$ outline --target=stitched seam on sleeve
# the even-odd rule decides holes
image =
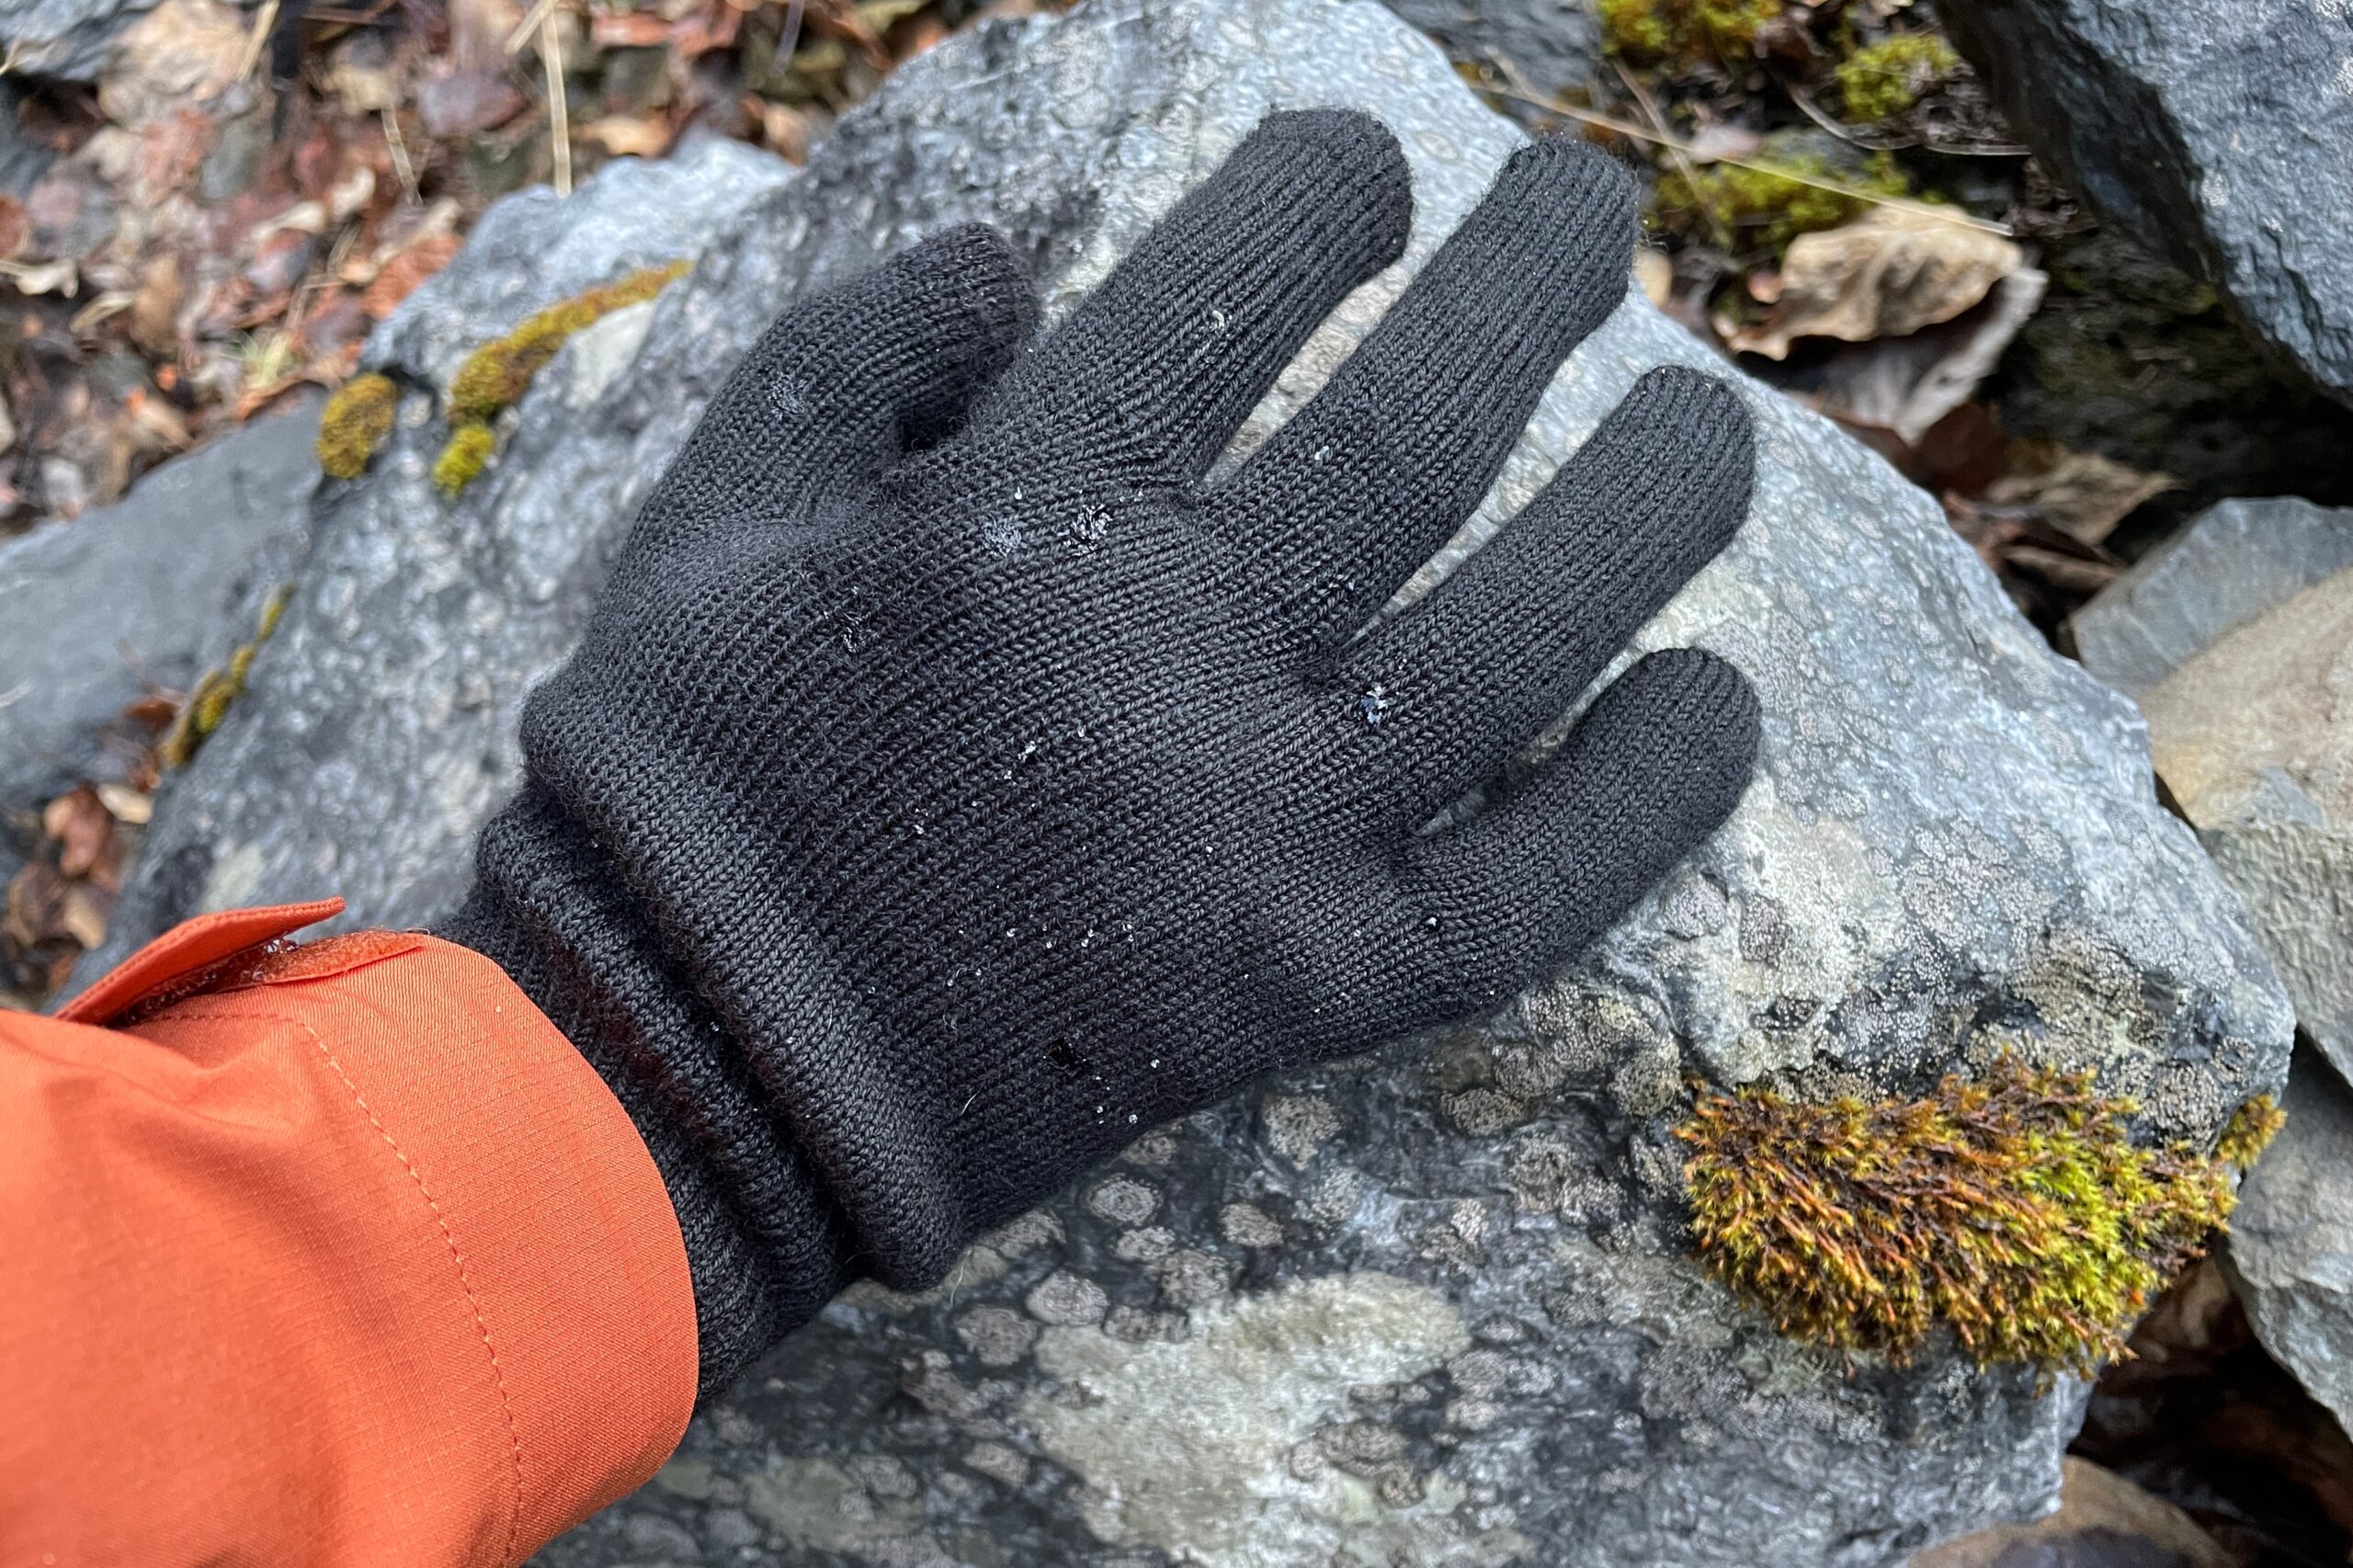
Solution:
[[[231,1013],[179,1012],[176,1017],[248,1021],[262,1019],[299,1029],[308,1037],[357,1106],[400,1162],[432,1214],[451,1259],[464,1296],[488,1356],[508,1437],[513,1463],[514,1482],[508,1530],[497,1562],[505,1568],[515,1562],[514,1551],[520,1527],[525,1488],[524,1459],[515,1413],[500,1359],[460,1249],[439,1205],[419,1170],[376,1114],[319,1034],[307,1023],[280,1015],[241,1011]]]

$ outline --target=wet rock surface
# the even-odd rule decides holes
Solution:
[[[1947,0],[1938,10],[1955,41],[1987,78],[2006,119],[2074,188],[2146,246],[2220,286],[2249,323],[2341,400],[2353,401],[2353,261],[2340,239],[2353,225],[2353,98],[2346,76],[2353,55],[2353,17],[2341,6],[2290,0],[2188,6],[2156,0]]]
[[[2151,1134],[2201,1139],[2285,1072],[2289,1009],[2191,835],[2156,805],[2131,708],[2052,655],[1923,494],[1827,424],[1755,387],[1760,460],[1756,506],[1743,537],[1640,640],[1714,647],[1752,675],[1767,708],[1764,766],[1734,821],[1570,972],[1481,1025],[1277,1082],[1143,1138],[1121,1161],[973,1248],[948,1284],[917,1299],[858,1288],[709,1406],[657,1483],[545,1551],[551,1565],[757,1559],[807,1564],[1212,1563],[1872,1564],[2051,1502],[2083,1392],[1930,1354],[1908,1369],[1847,1363],[1782,1340],[1727,1301],[1683,1255],[1676,1119],[1688,1077],[1779,1080],[1806,1093],[1911,1091],[2013,1040],[2143,1100]],[[442,433],[417,393],[368,476],[324,494],[311,564],[244,702],[164,797],[110,942],[116,950],[199,908],[335,891],[353,900],[347,924],[431,922],[460,894],[473,829],[514,781],[516,710],[575,635],[631,512],[742,352],[779,306],[954,221],[998,222],[1064,309],[1271,107],[1353,103],[1386,117],[1414,165],[1418,215],[1409,259],[1344,305],[1251,422],[1246,445],[1302,404],[1476,199],[1518,134],[1475,102],[1430,44],[1370,3],[1096,0],[1066,18],[990,24],[917,58],[816,150],[801,173],[713,153],[598,179],[571,203],[509,202],[379,336],[370,358],[415,387],[445,376],[455,354],[568,290],[681,252],[700,256],[688,278],[575,338],[509,417],[491,469],[453,503],[426,476]],[[1648,366],[1710,357],[1635,296],[1563,369],[1472,534],[1521,505]]]
[[[292,575],[308,539],[308,498],[319,477],[313,450],[318,401],[307,398],[153,472],[119,503],[0,543],[0,824],[27,813],[85,778],[111,778],[138,745],[119,722],[124,710],[155,686],[182,692],[254,629],[263,597]],[[17,833],[0,828],[0,885],[22,864],[23,846]]]

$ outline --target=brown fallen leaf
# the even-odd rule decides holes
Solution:
[[[37,859],[23,866],[7,885],[5,913],[0,913],[0,945],[13,956],[28,955],[57,938],[56,922],[67,884],[52,866]]]
[[[904,62],[932,48],[950,35],[951,30],[944,19],[936,12],[926,11],[911,18],[895,35],[900,61]]]
[[[675,131],[667,118],[658,113],[639,117],[616,115],[602,117],[580,128],[578,134],[582,139],[598,143],[612,154],[657,157],[668,150]]]
[[[2121,575],[2122,566],[2116,562],[2086,560],[2072,552],[2020,541],[2004,551],[2002,560],[2011,570],[2030,574],[2060,590],[2086,598],[2097,594]]]
[[[112,845],[115,822],[94,786],[85,783],[50,801],[42,812],[42,832],[59,843],[58,870],[68,879],[85,878],[99,867]]]
[[[1633,275],[1644,295],[1654,306],[1664,308],[1672,295],[1674,281],[1673,262],[1665,251],[1646,245],[1636,249],[1633,259]]]
[[[113,900],[101,891],[85,882],[72,882],[67,887],[57,915],[58,927],[84,949],[94,949],[103,943]]]
[[[1893,206],[1883,206],[1840,228],[1801,235],[1791,243],[1781,267],[1776,303],[1765,322],[1732,334],[1730,347],[1780,360],[1799,337],[1816,336],[1859,342],[1905,335],[1955,317],[1980,302],[1995,285],[2025,265],[2021,247],[1995,234]]]
[[[425,234],[385,262],[367,286],[360,301],[370,320],[381,320],[391,313],[415,289],[446,267],[460,248],[461,239],[454,233],[443,232]]]
[[[178,257],[168,252],[150,256],[140,267],[138,285],[130,306],[129,330],[134,344],[159,358],[175,352],[178,338],[176,318],[184,296]]]
[[[359,33],[346,39],[333,53],[323,84],[346,116],[358,117],[378,114],[399,108],[403,86],[395,71],[381,60],[376,34]]]
[[[809,0],[804,12],[804,25],[812,30],[838,40],[858,49],[870,63],[880,68],[889,64],[889,57],[879,34],[864,14],[868,7],[852,4],[850,0]]]
[[[669,38],[676,60],[681,63],[690,62],[708,52],[731,47],[736,40],[745,10],[729,0],[722,1],[675,24]]]
[[[2030,510],[2080,544],[2101,545],[2122,519],[2149,499],[2180,485],[2177,477],[2162,472],[2145,472],[2094,453],[2073,450],[2044,442],[2020,442],[2015,453],[2012,472],[1988,487],[1983,499],[1993,506]]]
[[[235,82],[245,53],[248,36],[243,13],[219,0],[164,0],[118,36],[111,62],[97,86],[100,109],[118,124],[136,129],[165,114],[182,111],[217,97]]]
[[[810,118],[802,109],[770,102],[752,95],[745,95],[744,107],[761,127],[762,142],[794,165],[804,164],[813,137]]]
[[[2039,306],[2049,279],[2040,269],[2023,267],[1999,281],[1985,299],[1959,316],[1903,335],[1840,346],[1802,378],[1821,410],[1851,425],[1888,429],[1906,444],[1917,444],[1937,423],[1963,404],[1998,363],[2004,351]]]
[[[108,781],[96,786],[97,798],[116,822],[130,825],[144,825],[152,820],[152,796],[125,783]]]
[[[192,442],[192,433],[184,415],[168,402],[151,395],[144,387],[133,387],[125,394],[118,419],[135,447],[144,452],[167,452],[186,449]]]
[[[597,13],[590,17],[589,38],[592,43],[601,48],[655,46],[669,41],[674,24],[656,12],[633,11],[619,13]]]
[[[132,723],[158,733],[169,725],[176,713],[179,703],[185,699],[183,694],[158,688],[146,693],[124,709],[124,717]]]
[[[219,131],[214,119],[189,108],[158,115],[141,128],[137,137],[137,163],[131,187],[135,199],[144,205],[155,204],[193,185],[203,161],[215,145]]]
[[[426,135],[437,140],[454,140],[500,126],[518,113],[528,101],[499,67],[483,66],[426,80],[417,88],[416,102],[419,120]]]
[[[2077,541],[2029,509],[1995,506],[1948,492],[1940,497],[1950,526],[1997,575],[2015,604],[2049,635],[2093,595],[2109,585],[2123,572],[2123,562],[2104,548]]]

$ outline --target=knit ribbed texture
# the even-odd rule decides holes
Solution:
[[[1745,681],[1705,653],[1654,653],[1612,684],[1549,762],[1507,786],[1503,770],[1738,526],[1751,484],[1750,425],[1735,393],[1691,371],[1654,371],[1510,528],[1410,612],[1362,631],[1484,494],[1561,359],[1621,300],[1634,222],[1630,183],[1603,155],[1565,140],[1529,146],[1313,404],[1235,472],[1209,486],[1203,473],[1321,319],[1402,251],[1410,211],[1405,165],[1388,132],[1362,115],[1319,111],[1272,116],[1035,349],[1029,290],[1006,245],[983,229],[955,230],[784,317],[748,358],[647,505],[578,653],[526,708],[527,789],[484,834],[477,890],[450,934],[499,960],[617,1088],[671,1186],[696,1279],[707,1393],[853,1277],[928,1286],[975,1233],[1039,1200],[1151,1126],[1212,1102],[1267,1069],[1355,1051],[1481,1011],[1570,959],[1724,817],[1749,775],[1758,717]],[[1421,833],[1441,809],[1483,786],[1494,798],[1467,825]]]

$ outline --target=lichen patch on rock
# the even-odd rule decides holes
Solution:
[[[1468,1347],[1467,1333],[1457,1312],[1435,1292],[1384,1274],[1324,1277],[1194,1314],[1185,1340],[1131,1344],[1088,1329],[1049,1328],[1036,1348],[1038,1367],[1080,1397],[1069,1402],[1039,1394],[1024,1403],[1020,1417],[1049,1454],[1085,1481],[1084,1517],[1099,1539],[1111,1545],[1153,1547],[1205,1568],[1257,1568],[1268,1540],[1315,1544],[1319,1561],[1375,1563],[1448,1534],[1429,1501],[1414,1509],[1392,1510],[1364,1482],[1336,1468],[1303,1481],[1285,1461],[1291,1449],[1347,1412],[1351,1386],[1408,1381],[1428,1373]],[[1127,1413],[1142,1408],[1185,1413],[1166,1421],[1137,1421]]]

